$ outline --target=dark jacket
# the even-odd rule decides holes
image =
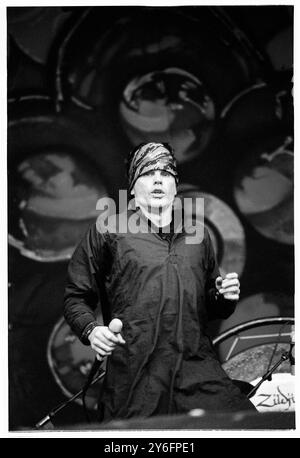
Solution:
[[[123,322],[122,334],[126,342],[124,346],[118,345],[107,361],[106,375],[102,390],[100,408],[102,419],[123,418],[171,413],[183,413],[195,408],[224,411],[243,410],[253,406],[227,376],[220,364],[207,334],[206,326],[209,319],[225,318],[232,314],[236,304],[217,294],[215,280],[219,272],[209,233],[205,227],[203,240],[197,244],[186,244],[187,232],[183,230],[171,236],[169,241],[162,238],[156,233],[133,233],[108,230],[98,221],[89,230],[77,248],[69,264],[68,277],[65,293],[64,315],[71,328],[86,345],[90,342],[85,338],[85,330],[96,318],[94,311],[100,300],[105,325],[115,316]],[[145,218],[141,217],[141,225],[147,225]],[[127,211],[126,218],[130,217],[135,212]]]

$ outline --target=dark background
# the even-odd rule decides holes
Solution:
[[[196,137],[193,154],[177,161],[181,182],[221,201],[230,218],[236,218],[243,234],[239,246],[232,245],[233,259],[229,265],[235,270],[235,254],[242,263],[240,274],[242,287],[241,298],[236,314],[226,322],[211,323],[211,333],[215,335],[235,324],[263,316],[294,316],[294,247],[292,237],[293,203],[291,194],[276,206],[249,219],[238,206],[234,196],[238,178],[261,162],[262,152],[273,152],[288,138],[293,139],[293,6],[161,7],[129,7],[11,7],[7,9],[8,135],[9,231],[13,233],[16,223],[15,206],[17,183],[16,170],[21,160],[34,153],[57,147],[80,156],[83,161],[94,161],[99,179],[106,187],[108,195],[116,199],[120,188],[126,188],[124,159],[133,145],[121,121],[118,107],[125,87],[135,76],[176,67],[195,75],[202,83],[214,107],[213,120],[202,119],[193,126]],[[10,244],[8,261],[9,285],[9,355],[10,429],[32,428],[50,409],[67,399],[52,374],[47,357],[47,346],[54,327],[62,317],[62,301],[68,261],[44,262],[31,259]],[[206,222],[214,233],[218,244],[218,259],[222,266],[227,233],[223,215],[210,213]],[[55,422],[58,426],[79,423],[85,420],[82,407],[74,403],[56,416]],[[286,155],[269,166],[293,182],[292,140]],[[183,117],[164,136],[171,144],[188,119]],[[269,236],[280,219],[282,232]],[[274,182],[266,192],[274,193]],[[259,230],[257,226],[267,228],[267,233]]]

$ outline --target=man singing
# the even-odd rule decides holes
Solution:
[[[178,181],[175,158],[171,147],[165,143],[144,143],[135,148],[129,156],[127,168],[129,191],[134,199],[133,207],[118,215],[119,219],[138,221],[138,230],[119,230],[119,226],[99,218],[91,227],[75,251],[69,265],[64,304],[64,317],[84,344],[91,345],[99,359],[108,356],[105,377],[99,399],[99,421],[121,418],[185,413],[196,408],[210,411],[229,412],[256,408],[225,373],[214,350],[206,328],[209,319],[228,318],[234,311],[241,290],[237,273],[229,273],[221,279],[208,229],[203,226],[203,236],[195,243],[186,243],[191,232],[186,220],[176,217],[175,199]],[[123,322],[122,332],[116,334],[109,329],[109,321],[115,317]],[[105,326],[96,321],[95,310],[100,302]]]

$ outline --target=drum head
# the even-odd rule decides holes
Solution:
[[[291,345],[294,340],[293,334],[294,330],[294,319],[290,317],[269,317],[248,321],[232,327],[218,335],[213,341],[224,370],[227,374],[251,400],[258,411],[268,412],[283,411],[295,411],[295,387],[294,370],[288,355],[292,349]]]

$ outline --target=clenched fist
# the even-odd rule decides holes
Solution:
[[[222,276],[217,277],[215,284],[217,289],[219,293],[223,295],[225,299],[237,301],[239,299],[240,291],[240,282],[237,273],[229,273],[225,275],[225,278],[220,277]]]

